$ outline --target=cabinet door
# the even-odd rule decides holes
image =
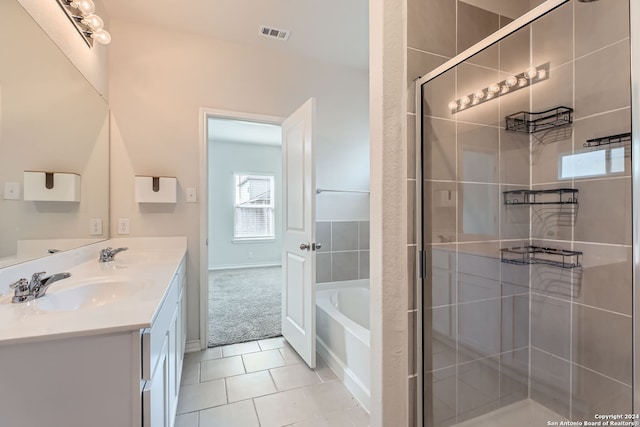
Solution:
[[[186,348],[187,332],[187,287],[186,274],[183,278],[183,289],[181,303],[181,315],[182,319],[181,323],[182,327],[182,341],[181,346],[182,344],[181,352],[183,356]]]
[[[142,397],[143,413],[143,427],[171,427],[169,412],[169,384],[170,380],[169,373],[169,335],[167,332],[162,348],[159,359],[150,381],[145,384]]]
[[[177,401],[179,390],[180,373],[179,371],[180,365],[179,360],[180,350],[180,346],[178,329],[179,305],[177,305],[169,330],[169,352],[168,356],[169,360],[169,387],[168,392],[169,412],[169,416],[172,421],[175,418],[177,405]]]

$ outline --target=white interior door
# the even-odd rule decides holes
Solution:
[[[315,166],[312,125],[315,109],[315,99],[311,98],[282,123],[282,143],[284,178],[284,225],[282,305],[282,333],[285,338],[311,368],[315,368],[316,358],[315,285]]]

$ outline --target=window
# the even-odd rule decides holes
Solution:
[[[262,175],[234,174],[235,195],[234,230],[234,239],[271,239],[275,238],[274,224],[274,175]]]

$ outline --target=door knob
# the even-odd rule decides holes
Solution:
[[[319,243],[314,243],[312,247],[314,249],[312,250],[317,250],[321,249],[322,245]]]
[[[310,245],[307,243],[301,243],[300,245],[300,249],[303,250],[310,250]]]

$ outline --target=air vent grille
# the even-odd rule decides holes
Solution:
[[[271,27],[265,26],[261,26],[259,33],[266,37],[270,37],[282,40],[288,40],[291,31],[278,29]]]

